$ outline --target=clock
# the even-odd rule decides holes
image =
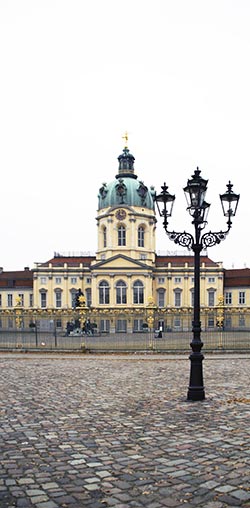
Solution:
[[[117,210],[117,211],[115,215],[118,220],[124,220],[126,217],[126,211],[122,209],[121,209]]]

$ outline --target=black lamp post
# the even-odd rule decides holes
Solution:
[[[192,329],[193,335],[192,341],[190,344],[192,351],[190,357],[190,380],[187,398],[193,401],[203,400],[205,396],[203,381],[203,375],[202,362],[204,357],[201,351],[203,344],[201,340],[200,301],[200,254],[202,250],[220,243],[225,238],[232,226],[232,217],[235,216],[240,195],[234,193],[232,189],[233,186],[230,181],[227,185],[227,190],[224,194],[220,195],[224,216],[228,218],[226,231],[210,232],[201,235],[201,232],[207,224],[207,216],[210,205],[205,200],[208,180],[204,180],[200,175],[200,171],[198,167],[184,189],[188,205],[187,209],[192,217],[192,223],[195,229],[194,236],[186,231],[182,232],[168,231],[168,219],[171,215],[175,197],[168,192],[168,188],[164,182],[161,193],[155,197],[155,199],[160,216],[163,217],[163,226],[169,238],[177,244],[194,251],[194,302],[193,325]]]

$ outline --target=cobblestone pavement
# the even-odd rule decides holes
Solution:
[[[0,354],[0,507],[70,508],[85,507],[97,508],[110,507],[122,508],[133,507],[196,507],[217,508],[241,506],[250,508],[250,398],[249,387],[250,355],[205,356],[204,365],[204,377],[206,389],[206,400],[202,402],[186,402],[189,373],[189,359],[183,356],[145,355],[72,355]]]

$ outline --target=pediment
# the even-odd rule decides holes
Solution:
[[[91,271],[93,271],[97,269],[113,270],[122,269],[126,269],[130,270],[133,269],[139,270],[138,269],[148,270],[152,267],[139,260],[135,260],[127,256],[118,254],[118,255],[112,257],[106,260],[102,260],[98,262],[97,262],[90,267]]]

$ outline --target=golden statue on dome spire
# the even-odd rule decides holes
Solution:
[[[125,144],[124,148],[128,148],[128,133],[126,130],[124,134],[122,137],[122,139],[124,139]]]

